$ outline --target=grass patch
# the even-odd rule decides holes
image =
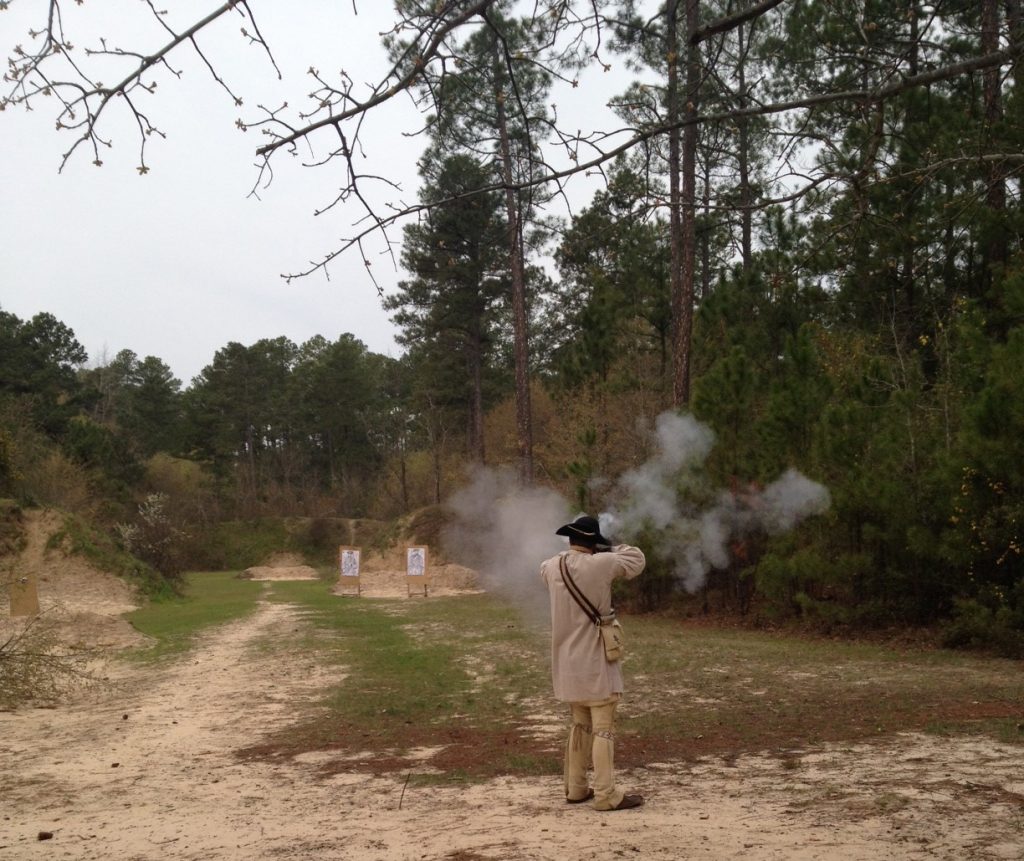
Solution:
[[[553,760],[516,747],[528,718],[521,702],[537,696],[548,684],[543,644],[523,627],[512,610],[481,595],[402,601],[342,598],[330,594],[323,582],[274,582],[270,600],[286,601],[305,610],[314,632],[305,634],[307,647],[331,650],[350,671],[345,682],[325,697],[326,713],[302,726],[294,726],[249,750],[246,755],[293,754],[309,749],[342,748],[379,751],[369,767],[407,768],[403,758],[410,749],[425,746],[443,746],[446,774],[545,773],[552,771]]]
[[[158,654],[186,647],[196,632],[250,612],[259,595],[296,606],[306,622],[273,648],[324,655],[347,670],[343,683],[325,691],[321,709],[242,752],[243,758],[274,758],[314,750],[373,753],[373,757],[341,757],[323,765],[324,771],[362,769],[377,772],[442,772],[414,779],[445,782],[471,780],[502,774],[556,774],[560,769],[562,735],[537,733],[538,725],[561,719],[565,708],[551,698],[546,634],[528,629],[511,608],[485,595],[384,600],[331,595],[330,580],[257,583],[222,574],[191,574],[186,598],[156,603],[130,616],[139,629],[159,639]],[[1020,662],[939,650],[921,650],[700,627],[661,617],[634,617],[627,620],[630,648],[624,668],[627,692],[620,719],[617,761],[624,766],[769,751],[779,754],[781,772],[800,769],[799,751],[820,743],[862,742],[906,731],[985,734],[1004,742],[1024,743],[1024,679]],[[415,748],[432,748],[428,769],[412,754]]]
[[[624,747],[623,762],[640,762],[649,757],[686,758],[700,754],[802,747],[817,742],[869,740],[904,731],[931,731],[935,725],[960,726],[1006,741],[1024,741],[1024,733],[1013,734],[1008,729],[1023,719],[1024,683],[1020,662],[981,658],[948,651],[897,649],[877,645],[777,636],[756,632],[687,627],[678,621],[652,618],[631,620],[633,652],[626,662],[628,732],[636,741]]]
[[[358,679],[360,696],[353,696],[349,683],[328,698],[332,710],[357,724],[373,727],[381,722],[388,723],[428,720],[440,710],[448,711],[456,705],[464,690],[466,679],[456,666],[454,649],[442,643],[417,642],[403,628],[403,619],[380,611],[376,601],[346,599],[333,596],[322,581],[285,581],[274,583],[270,598],[300,606],[317,629],[310,635],[325,645],[336,644],[341,659]]]
[[[627,696],[621,714],[617,760],[623,765],[770,750],[789,752],[822,742],[864,741],[906,731],[930,731],[940,719],[949,731],[986,732],[1001,740],[1023,741],[1015,722],[1023,718],[1024,682],[1019,662],[986,659],[945,651],[896,650],[885,646],[778,636],[756,632],[689,627],[677,620],[643,616],[628,620],[631,649],[625,665]],[[311,749],[338,748],[376,752],[356,766],[376,771],[416,771],[416,763],[403,754],[418,745],[441,748],[429,761],[451,780],[505,774],[551,774],[559,771],[562,739],[532,733],[531,710],[559,716],[563,708],[550,698],[546,637],[524,628],[513,611],[486,596],[390,601],[331,597],[324,583],[275,583],[272,596],[307,608],[324,646],[333,642],[339,661],[351,669],[348,679],[328,698],[326,715],[307,725],[293,727],[248,752],[252,756],[290,754]],[[799,769],[799,759],[783,757],[782,769]],[[345,762],[325,769],[354,767]]]
[[[1024,705],[1018,717],[1010,717],[953,721],[949,720],[931,720],[924,728],[926,732],[944,737],[950,737],[968,734],[983,734],[1005,744],[1024,744]]]
[[[529,775],[542,775],[552,773],[552,757],[546,757],[528,753],[524,754],[510,753],[506,758],[508,770],[516,774]],[[561,767],[561,763],[557,762],[555,772]]]
[[[233,572],[189,573],[184,579],[184,595],[153,601],[146,606],[126,615],[137,630],[156,640],[156,645],[135,654],[144,659],[151,659],[183,651],[190,646],[195,636],[208,628],[240,618],[252,612],[263,590],[262,583],[237,578]]]
[[[444,787],[455,785],[464,785],[474,782],[474,777],[461,768],[444,772],[418,773],[414,771],[409,773],[408,787],[419,788],[439,786]]]

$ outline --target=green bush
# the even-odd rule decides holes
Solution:
[[[961,599],[956,602],[953,618],[943,629],[942,643],[945,647],[976,649],[993,652],[1005,657],[1016,658],[1024,657],[1024,600],[1024,583],[1018,586],[1017,602],[1015,607],[1005,605],[995,606],[987,605],[976,599]]]
[[[384,524],[379,521],[328,517],[312,518],[268,518],[226,521],[191,529],[183,546],[183,564],[187,570],[240,570],[263,563],[273,553],[286,552],[299,554],[310,564],[320,566],[335,565],[337,558],[337,550],[340,545],[362,546],[365,550],[383,549],[382,536],[387,537]],[[399,533],[394,531],[394,540],[398,540]]]
[[[227,521],[194,531],[188,543],[186,554],[188,568],[200,570],[241,570],[261,563],[274,552],[297,550],[291,544],[290,536],[284,520],[280,518],[265,518],[242,521]]]
[[[130,553],[146,562],[165,577],[174,580],[180,578],[184,570],[184,556],[183,547],[184,533],[174,522],[167,509],[167,498],[164,494],[154,493],[148,495],[138,507],[136,516],[128,523],[120,522],[115,525],[123,544]]]

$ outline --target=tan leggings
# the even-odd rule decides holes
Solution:
[[[571,703],[571,726],[565,754],[565,784],[566,798],[570,800],[584,799],[588,792],[587,770],[592,763],[594,771],[594,807],[600,811],[614,808],[622,799],[623,793],[616,789],[614,777],[614,750],[615,714],[620,698],[619,693],[603,700]]]

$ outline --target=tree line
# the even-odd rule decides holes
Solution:
[[[1021,561],[1022,295],[1020,244],[1021,97],[1016,85],[1023,43],[1020,3],[773,1],[740,5],[709,0],[514,3],[398,1],[395,28],[385,38],[391,70],[367,92],[313,70],[315,109],[292,122],[273,112],[247,123],[268,133],[261,157],[334,133],[323,161],[342,160],[350,181],[337,200],[362,200],[368,225],[312,268],[326,269],[339,252],[389,235],[400,216],[417,216],[404,230],[400,262],[407,277],[385,301],[407,350],[399,361],[370,355],[354,339],[297,346],[282,340],[227,346],[180,397],[183,424],[175,451],[201,460],[254,506],[307,505],[314,492],[336,494],[347,512],[395,511],[443,498],[463,463],[516,463],[523,480],[553,483],[590,508],[601,505],[602,477],[615,475],[644,457],[643,425],[665,408],[689,409],[719,436],[708,479],[719,487],[763,481],[792,465],[828,485],[834,499],[829,517],[795,534],[736,548],[734,565],[711,582],[707,605],[746,609],[754,594],[777,614],[802,616],[826,625],[927,623],[950,619],[949,642],[985,640],[1013,652],[1024,632],[1024,568]],[[359,133],[378,105],[404,93],[421,106],[425,140],[420,201],[395,212],[379,213],[361,192],[377,173],[362,165]],[[620,127],[566,132],[551,101],[552,88],[611,56],[637,70],[636,83],[609,97]],[[573,218],[553,219],[549,204],[573,173],[603,173],[605,187]],[[76,144],[93,145],[111,91],[79,88],[63,108],[79,111]],[[62,57],[46,47],[15,62],[13,102],[37,98],[49,85],[38,70]],[[160,51],[114,90],[138,99]],[[246,4],[228,4],[216,14],[251,13]]]

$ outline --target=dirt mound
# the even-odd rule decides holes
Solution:
[[[134,588],[115,576],[98,570],[81,558],[68,553],[62,546],[51,546],[53,536],[63,528],[63,520],[58,513],[48,510],[22,512],[23,539],[21,549],[3,558],[0,588],[6,598],[12,580],[24,578],[34,580],[37,586],[41,616],[38,625],[44,627],[61,644],[78,648],[120,648],[142,644],[147,640],[120,616],[139,607],[140,599]],[[18,632],[29,622],[25,618],[9,618],[7,606],[0,608],[0,638]]]
[[[277,552],[270,555],[261,565],[256,567],[281,568],[292,568],[305,566],[305,560],[300,554],[291,552]]]
[[[263,581],[282,580],[316,580],[319,576],[318,572],[312,567],[300,564],[293,566],[270,565],[264,566],[254,566],[246,569],[239,576],[239,578]]]
[[[383,553],[364,554],[360,575],[360,593],[372,597],[400,597],[409,594],[406,570],[406,547],[395,546]],[[481,591],[477,571],[453,563],[437,562],[429,550],[426,580],[428,594],[439,595],[467,594]],[[335,594],[347,594],[353,591],[347,578],[340,578],[333,590]],[[414,583],[414,590],[420,584]]]
[[[279,551],[271,554],[259,565],[248,567],[237,576],[241,579],[248,579],[262,581],[315,580],[320,576],[315,569],[307,565],[301,554],[285,551]]]
[[[74,613],[59,613],[49,618],[52,629],[58,640],[75,649],[120,649],[136,647],[147,641],[146,637],[139,633],[126,619],[113,617],[103,614],[86,611]]]
[[[318,572],[313,568],[305,564],[305,559],[298,553],[283,551],[278,551],[267,557],[261,565],[251,566],[238,575],[242,579],[247,579],[263,581],[302,580],[316,580],[319,576]]]
[[[440,546],[443,531],[451,522],[454,514],[446,507],[439,504],[422,508],[412,513],[403,526],[403,532],[412,544],[426,544],[436,547]]]

